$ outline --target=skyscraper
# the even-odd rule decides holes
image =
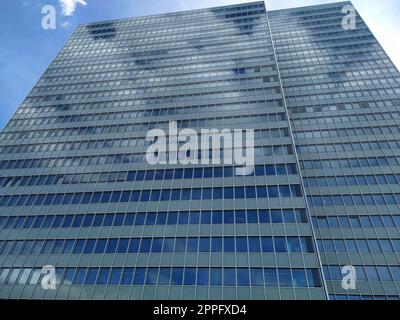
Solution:
[[[400,266],[399,261],[400,239],[399,229],[400,223],[399,155],[400,75],[361,17],[354,11],[354,21],[347,21],[346,16],[353,11],[350,1],[320,6],[268,12],[278,65],[284,91],[287,109],[292,126],[302,174],[329,293],[332,299],[399,299]],[[341,268],[346,265],[354,266],[357,278],[357,290],[343,290]]]
[[[266,11],[264,1],[244,4],[80,25],[0,134],[0,298],[29,299],[293,299],[398,298],[400,237],[398,143],[395,138],[399,131],[399,74],[358,14],[353,17],[349,2],[278,11]],[[254,170],[247,175],[238,175],[234,164],[188,164],[178,163],[150,164],[145,154],[152,142],[145,137],[152,128],[167,131],[174,122],[178,129],[254,130]],[[353,267],[357,277],[355,290],[342,287],[343,266]],[[51,286],[51,271],[55,271],[55,285]],[[208,150],[201,154],[212,155],[214,150]],[[224,140],[222,154],[227,148]]]

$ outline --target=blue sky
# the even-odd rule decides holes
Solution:
[[[250,2],[241,0],[80,0],[2,0],[2,8],[0,15],[0,128],[2,128],[32,88],[78,24],[102,20],[146,15],[232,4]],[[382,0],[378,1],[352,0],[355,6],[396,65],[400,70],[400,0]],[[330,0],[267,0],[267,7],[270,10],[334,2]],[[41,10],[44,5],[54,5],[57,11],[57,28],[53,30],[43,30],[41,26],[42,15]],[[74,8],[68,5],[74,2],[78,2]],[[64,1],[64,14],[60,3]]]

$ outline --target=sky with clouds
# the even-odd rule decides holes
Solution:
[[[2,0],[2,8],[0,15],[0,40],[2,44],[0,48],[0,128],[4,127],[5,123],[11,116],[62,47],[78,24],[111,19],[139,16],[186,10],[249,2],[245,0],[100,0]],[[364,0],[353,0],[352,2],[396,65],[400,70],[400,0],[393,0],[368,1]],[[267,9],[271,10],[335,2],[334,0],[266,0]],[[44,5],[52,5],[56,8],[57,16],[57,28],[53,30],[43,30],[41,26],[43,15],[41,11]]]

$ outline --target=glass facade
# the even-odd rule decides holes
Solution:
[[[344,16],[343,7],[351,5],[350,1],[326,5],[268,12],[279,69],[303,178],[330,299],[400,299],[399,227],[400,217],[399,172],[399,138],[400,75],[359,14],[355,12],[355,29],[346,30],[341,27]],[[344,290],[341,285],[342,279],[341,268],[347,265],[355,266],[357,285],[355,290]]]
[[[359,16],[356,30],[345,31],[341,28],[342,8],[347,2],[328,5],[266,12],[264,1],[253,3],[94,23],[79,26],[2,131],[0,141],[0,298],[29,299],[292,299],[398,298],[400,235],[400,194],[396,136],[399,132],[399,74]],[[155,128],[167,131],[170,121],[176,121],[178,129],[254,129],[255,161],[254,172],[247,176],[236,175],[234,165],[216,165],[148,164],[146,132]],[[343,291],[341,269],[343,265],[354,265],[360,284],[354,292]],[[44,290],[42,266],[55,266],[56,289]]]

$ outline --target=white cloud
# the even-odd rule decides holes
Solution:
[[[61,27],[64,29],[69,30],[72,25],[70,22],[65,22],[67,21],[61,23]]]
[[[80,4],[86,6],[87,4],[88,3],[84,0],[59,0],[62,10],[62,14],[66,16],[72,16],[76,8],[77,4]]]

